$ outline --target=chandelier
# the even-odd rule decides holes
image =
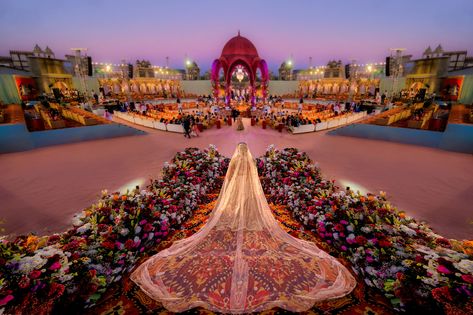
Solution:
[[[237,80],[241,83],[241,82],[244,78],[245,77],[245,73],[241,67],[238,67],[236,72],[236,76]]]

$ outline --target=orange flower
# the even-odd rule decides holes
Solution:
[[[406,216],[405,212],[399,212],[398,215],[401,219],[404,219]]]
[[[115,201],[118,201],[119,199],[118,193],[117,195],[116,193],[113,197],[114,202]]]
[[[469,255],[473,255],[473,240],[468,240],[470,241],[465,241],[463,242],[463,246],[465,254]]]
[[[362,197],[361,195],[360,200],[363,204],[364,203],[366,199],[363,195]]]
[[[29,235],[27,238],[25,245],[25,247],[26,247],[32,251],[36,250],[38,246],[38,237],[33,235]]]
[[[122,195],[121,197],[122,201],[126,201],[127,200],[127,196],[126,195]]]

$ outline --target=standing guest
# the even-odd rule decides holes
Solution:
[[[384,104],[385,100],[387,96],[387,90],[385,90],[385,91],[381,96],[381,104]]]
[[[183,109],[182,105],[180,99],[181,98],[177,98],[176,102],[178,106],[178,111],[181,115],[183,111]]]
[[[192,135],[193,135],[197,137],[199,137],[199,130],[198,125],[200,121],[199,118],[195,118],[197,119],[193,119],[192,130]]]
[[[95,100],[96,104],[100,103],[99,102],[99,97],[97,93],[92,90],[93,96]]]
[[[184,136],[190,138],[191,138],[190,134],[191,128],[191,124],[190,117],[186,117],[184,118],[183,119],[183,127],[185,132]]]
[[[237,116],[238,118],[239,114],[238,110],[234,109],[232,109],[232,114],[233,120],[235,123]]]

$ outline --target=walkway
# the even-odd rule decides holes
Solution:
[[[70,225],[73,214],[88,206],[98,198],[102,189],[112,190],[146,184],[149,178],[158,176],[163,163],[171,158],[177,151],[189,146],[206,147],[211,143],[216,145],[223,154],[230,157],[239,142],[246,141],[254,155],[258,156],[265,152],[268,145],[273,144],[280,148],[296,147],[309,153],[312,159],[317,161],[326,177],[336,179],[343,186],[375,192],[386,191],[390,200],[411,215],[428,222],[440,233],[448,237],[463,238],[473,238],[473,181],[473,156],[416,146],[355,138],[326,135],[324,132],[294,135],[249,126],[249,121],[245,120],[246,130],[237,133],[235,125],[206,131],[198,138],[186,139],[184,135],[148,129],[149,135],[108,139],[48,147],[30,151],[0,155],[0,192],[1,208],[0,217],[5,220],[4,227],[7,233],[19,233],[36,232],[41,234],[61,231]]]

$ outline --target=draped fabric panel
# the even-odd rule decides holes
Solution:
[[[244,313],[260,311],[278,307],[295,312],[307,311],[315,302],[344,296],[352,291],[356,283],[349,271],[335,259],[311,243],[292,237],[283,230],[273,216],[265,198],[259,179],[255,163],[246,145],[242,143],[238,145],[230,164],[218,201],[207,223],[199,232],[188,238],[174,243],[171,247],[152,257],[144,263],[130,277],[149,296],[163,303],[164,307],[173,312],[180,312],[196,307],[202,307],[214,311],[226,313]]]
[[[0,101],[4,103],[5,104],[19,104],[21,101],[19,96],[17,87],[13,76],[11,75],[1,75],[0,73]]]

